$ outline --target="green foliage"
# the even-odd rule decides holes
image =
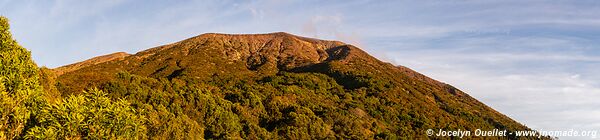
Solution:
[[[88,94],[76,96],[71,96],[62,102],[54,102],[60,98],[56,96],[57,90],[53,88],[52,81],[54,81],[51,71],[43,68],[40,70],[32,60],[29,52],[18,44],[12,37],[9,31],[8,21],[5,17],[0,17],[0,139],[11,139],[34,138],[46,139],[95,138],[144,138],[146,135],[146,119],[125,100],[112,100],[106,96],[105,92],[94,90]]]
[[[160,105],[155,108],[151,106],[146,104],[144,107],[144,116],[148,116],[149,123],[147,124],[148,128],[148,133],[145,135],[154,139],[198,139],[203,137],[204,132],[204,128],[200,126],[197,122],[191,119],[185,114],[175,114],[168,111],[165,107]]]
[[[140,112],[135,109],[125,100],[112,101],[103,91],[93,90],[83,95],[73,95],[63,101],[62,103],[45,106],[39,114],[36,114],[36,120],[37,124],[27,132],[25,138],[30,139],[34,138],[37,139],[59,138],[76,139],[121,139],[125,138],[130,139],[134,138],[136,139],[145,138],[147,129],[145,125],[147,120]]]
[[[368,86],[354,89],[349,89],[337,83],[335,77],[320,73],[305,72],[299,73],[281,72],[275,75],[252,79],[241,77],[215,78],[211,81],[201,82],[194,79],[179,79],[153,78],[122,72],[116,74],[116,78],[100,86],[114,100],[122,98],[132,102],[132,105],[145,111],[151,123],[148,127],[148,136],[155,138],[165,138],[175,137],[187,139],[200,138],[215,139],[230,138],[263,139],[371,139],[376,138],[391,139],[425,137],[424,130],[431,128],[459,129],[482,128],[494,128],[507,123],[491,122],[482,117],[487,115],[474,115],[464,110],[457,110],[459,102],[455,100],[436,99],[435,96],[452,96],[440,93],[425,83],[419,82],[408,83],[404,85],[384,86],[379,87],[372,83],[390,83],[388,79],[382,78],[378,80],[388,82],[368,82],[379,79],[365,77]],[[432,101],[407,103],[410,98],[422,98],[431,93],[435,93]],[[440,110],[429,110],[431,104],[440,104]],[[360,75],[349,71],[347,75]],[[403,96],[407,94],[415,94],[412,96]],[[398,92],[402,96],[394,96]],[[415,106],[410,104],[417,104],[421,106]],[[393,91],[394,87],[400,87]],[[168,124],[169,128],[163,125]],[[456,115],[461,117],[451,117]]]
[[[37,75],[38,68],[35,64],[31,59],[30,53],[24,48],[23,48],[13,39],[11,34],[9,30],[8,20],[4,17],[0,17],[0,73],[2,81],[3,88],[7,91],[12,94],[32,89],[38,89],[39,85]]]
[[[61,100],[61,95],[59,91],[56,86],[56,80],[57,76],[55,74],[52,70],[45,67],[43,67],[39,69],[39,80],[43,89],[45,94],[43,95],[45,99],[52,103],[55,103]]]
[[[37,112],[42,104],[41,99],[41,88],[38,81],[37,72],[38,69],[31,59],[30,54],[27,50],[21,47],[12,37],[9,31],[8,19],[0,16],[0,98],[2,101],[0,107],[0,139],[14,139],[21,135],[26,128],[31,116]]]

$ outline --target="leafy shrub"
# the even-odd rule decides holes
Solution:
[[[32,115],[39,111],[39,107],[43,105],[41,94],[41,87],[39,84],[37,75],[38,69],[31,59],[30,54],[27,50],[21,47],[12,37],[9,31],[8,19],[0,16],[0,101],[0,139],[14,139],[21,135],[26,129],[28,124],[31,124],[30,119]]]
[[[102,139],[145,138],[147,129],[145,125],[147,121],[146,117],[132,107],[129,102],[124,100],[114,101],[107,97],[107,93],[94,89],[81,95],[72,95],[60,103],[45,106],[35,118],[37,123],[27,134],[25,138],[47,139],[50,138],[65,138],[69,139],[73,138],[78,139],[82,138],[87,139]]]

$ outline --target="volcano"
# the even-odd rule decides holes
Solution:
[[[149,113],[148,135],[157,137],[182,136],[201,136],[205,138],[282,139],[372,139],[428,138],[426,131],[430,129],[437,130],[491,130],[498,129],[510,132],[530,129],[480,102],[462,91],[448,84],[440,82],[403,66],[396,66],[379,60],[355,46],[343,42],[314,39],[281,32],[264,34],[229,34],[207,33],[178,42],[153,48],[133,54],[117,53],[98,57],[74,64],[52,69],[56,77],[55,86],[62,97],[81,93],[92,88],[97,88],[109,94],[112,99],[128,100],[137,108],[155,113]],[[510,134],[507,138],[516,138]]]

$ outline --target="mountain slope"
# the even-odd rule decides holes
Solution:
[[[64,66],[58,67],[59,68],[54,68],[54,73],[55,71],[56,75],[61,75],[65,73],[73,71],[89,66],[94,65],[105,62],[110,61],[117,59],[121,59],[130,55],[124,52],[116,52],[118,53],[114,53],[106,55],[96,57],[80,62]]]
[[[386,139],[427,137],[426,129],[467,130],[483,129],[487,130],[498,129],[512,131],[530,129],[489,107],[450,85],[436,81],[408,68],[394,65],[380,61],[354,46],[337,41],[330,41],[307,38],[279,32],[267,34],[237,35],[208,33],[175,43],[154,48],[131,55],[120,55],[119,59],[112,59],[98,63],[90,63],[67,70],[56,69],[60,72],[56,86],[64,96],[78,93],[91,87],[97,87],[110,94],[111,98],[128,100],[141,109],[153,110],[164,108],[198,125],[204,131],[192,133],[201,133],[206,138],[313,138],[365,139],[382,138]],[[151,129],[160,130],[161,118],[150,124],[150,135],[167,135]]]

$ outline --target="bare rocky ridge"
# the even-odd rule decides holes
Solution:
[[[238,61],[244,61],[248,63],[247,66],[253,70],[260,66],[267,64],[272,64],[286,68],[290,68],[313,63],[318,63],[329,58],[329,54],[325,51],[338,46],[346,45],[338,41],[327,41],[301,37],[281,32],[277,33],[263,34],[248,34],[236,35],[226,34],[208,33],[172,44],[152,49],[138,53],[135,56],[142,59],[161,51],[169,51],[169,49],[174,49],[182,52],[177,53],[185,56],[194,55],[195,51],[201,49],[214,49],[223,58],[231,62]],[[204,48],[215,45],[220,47]]]

